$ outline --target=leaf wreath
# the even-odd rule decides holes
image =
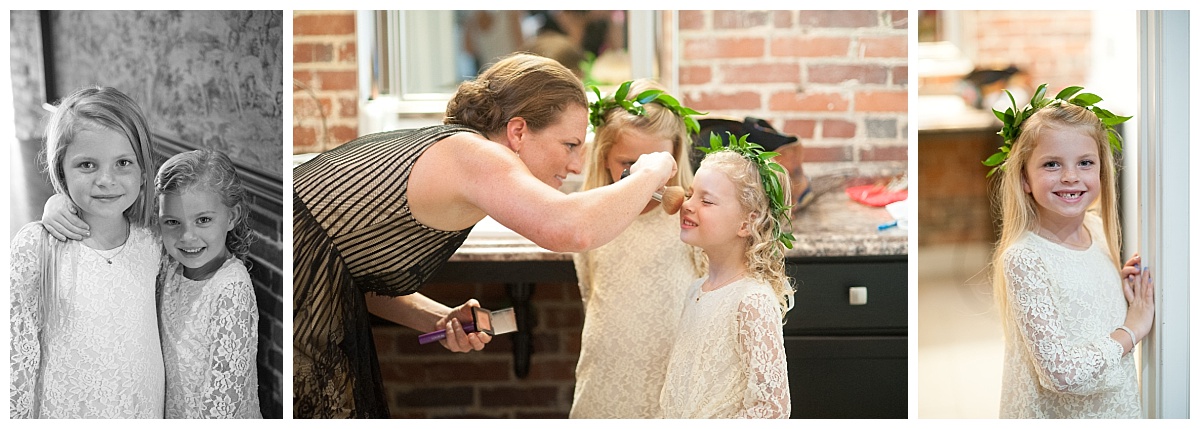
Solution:
[[[709,148],[699,146],[695,147],[707,155],[724,150],[736,152],[751,162],[756,165],[764,191],[768,198],[771,211],[770,215],[774,229],[774,239],[778,241],[788,249],[792,249],[795,238],[791,232],[785,232],[782,227],[785,223],[790,226],[791,222],[790,213],[791,207],[788,203],[779,175],[788,176],[786,171],[780,164],[771,160],[780,153],[767,151],[760,145],[747,141],[748,134],[738,138],[729,132],[725,132],[729,135],[729,145],[724,145],[724,139],[715,133],[711,133]]]
[[[651,103],[657,103],[671,111],[681,118],[690,134],[698,134],[700,129],[698,122],[693,116],[706,114],[681,105],[675,98],[661,90],[652,89],[641,92],[630,99],[628,95],[633,81],[626,81],[620,85],[614,94],[608,98],[603,97],[596,86],[588,87],[597,95],[597,101],[589,104],[589,121],[593,127],[597,128],[603,125],[605,113],[611,109],[619,107],[624,109],[632,115],[645,116],[645,105]]]
[[[1108,142],[1114,153],[1122,151],[1122,138],[1113,127],[1129,120],[1133,116],[1119,116],[1094,104],[1103,100],[1100,96],[1090,93],[1079,93],[1084,89],[1079,86],[1071,86],[1062,90],[1052,99],[1045,99],[1047,84],[1043,83],[1036,90],[1029,104],[1022,108],[1018,108],[1015,99],[1009,91],[1005,90],[1013,106],[1004,112],[993,109],[995,115],[1004,125],[998,133],[1004,140],[998,152],[983,161],[984,166],[993,167],[986,176],[990,177],[998,170],[1002,169],[1020,132],[1020,126],[1037,111],[1052,104],[1061,103],[1068,103],[1085,108],[1093,113],[1099,118],[1107,133]]]

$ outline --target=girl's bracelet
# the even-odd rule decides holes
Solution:
[[[1125,331],[1130,337],[1132,342],[1131,343],[1131,348],[1137,344],[1137,338],[1133,331],[1129,328],[1123,325],[1117,328],[1117,329]]]

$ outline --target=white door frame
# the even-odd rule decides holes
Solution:
[[[1138,11],[1140,105],[1138,111],[1139,146],[1138,191],[1139,245],[1144,264],[1150,265],[1156,288],[1156,315],[1153,329],[1141,345],[1142,404],[1147,418],[1189,418],[1189,236],[1189,57],[1189,11]]]

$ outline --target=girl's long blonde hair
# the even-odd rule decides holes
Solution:
[[[1002,318],[1008,319],[1008,285],[1004,270],[1004,253],[1027,231],[1033,231],[1038,225],[1037,205],[1030,194],[1024,192],[1022,184],[1025,176],[1025,168],[1040,135],[1047,129],[1059,130],[1068,129],[1077,130],[1095,140],[1099,156],[1101,189],[1100,196],[1089,209],[1099,212],[1107,242],[1107,246],[1113,265],[1120,271],[1120,232],[1116,205],[1115,162],[1105,129],[1097,116],[1086,109],[1069,103],[1054,103],[1039,110],[1022,124],[1020,132],[999,175],[998,190],[993,196],[1000,212],[1001,231],[992,259],[992,281],[994,298]]]
[[[785,249],[782,243],[775,239],[775,224],[772,220],[770,202],[763,188],[761,177],[757,165],[735,151],[723,150],[706,155],[700,165],[723,172],[741,192],[737,197],[747,217],[751,233],[747,238],[747,274],[756,280],[769,284],[775,293],[782,315],[786,316],[793,303],[794,288],[786,274],[784,256]],[[791,201],[790,186],[783,186],[785,201]],[[786,174],[780,177],[781,183],[788,183]]]

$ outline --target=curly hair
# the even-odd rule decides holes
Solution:
[[[750,233],[747,239],[747,272],[753,279],[769,284],[775,293],[781,310],[781,314],[786,315],[792,306],[795,289],[792,284],[792,279],[786,276],[783,244],[775,238],[775,222],[771,221],[770,203],[764,190],[757,165],[734,151],[722,150],[707,155],[701,162],[701,166],[715,169],[726,175],[740,191],[738,198],[743,210],[747,213]],[[785,197],[790,200],[790,187],[785,187]]]
[[[203,190],[212,192],[220,196],[222,204],[231,209],[234,214],[234,228],[226,234],[225,247],[236,257],[245,263],[253,238],[248,223],[249,206],[248,195],[243,186],[242,181],[229,157],[223,153],[210,150],[196,150],[178,154],[167,160],[158,171],[155,181],[155,190],[158,195],[169,194],[180,194],[189,190]]]

